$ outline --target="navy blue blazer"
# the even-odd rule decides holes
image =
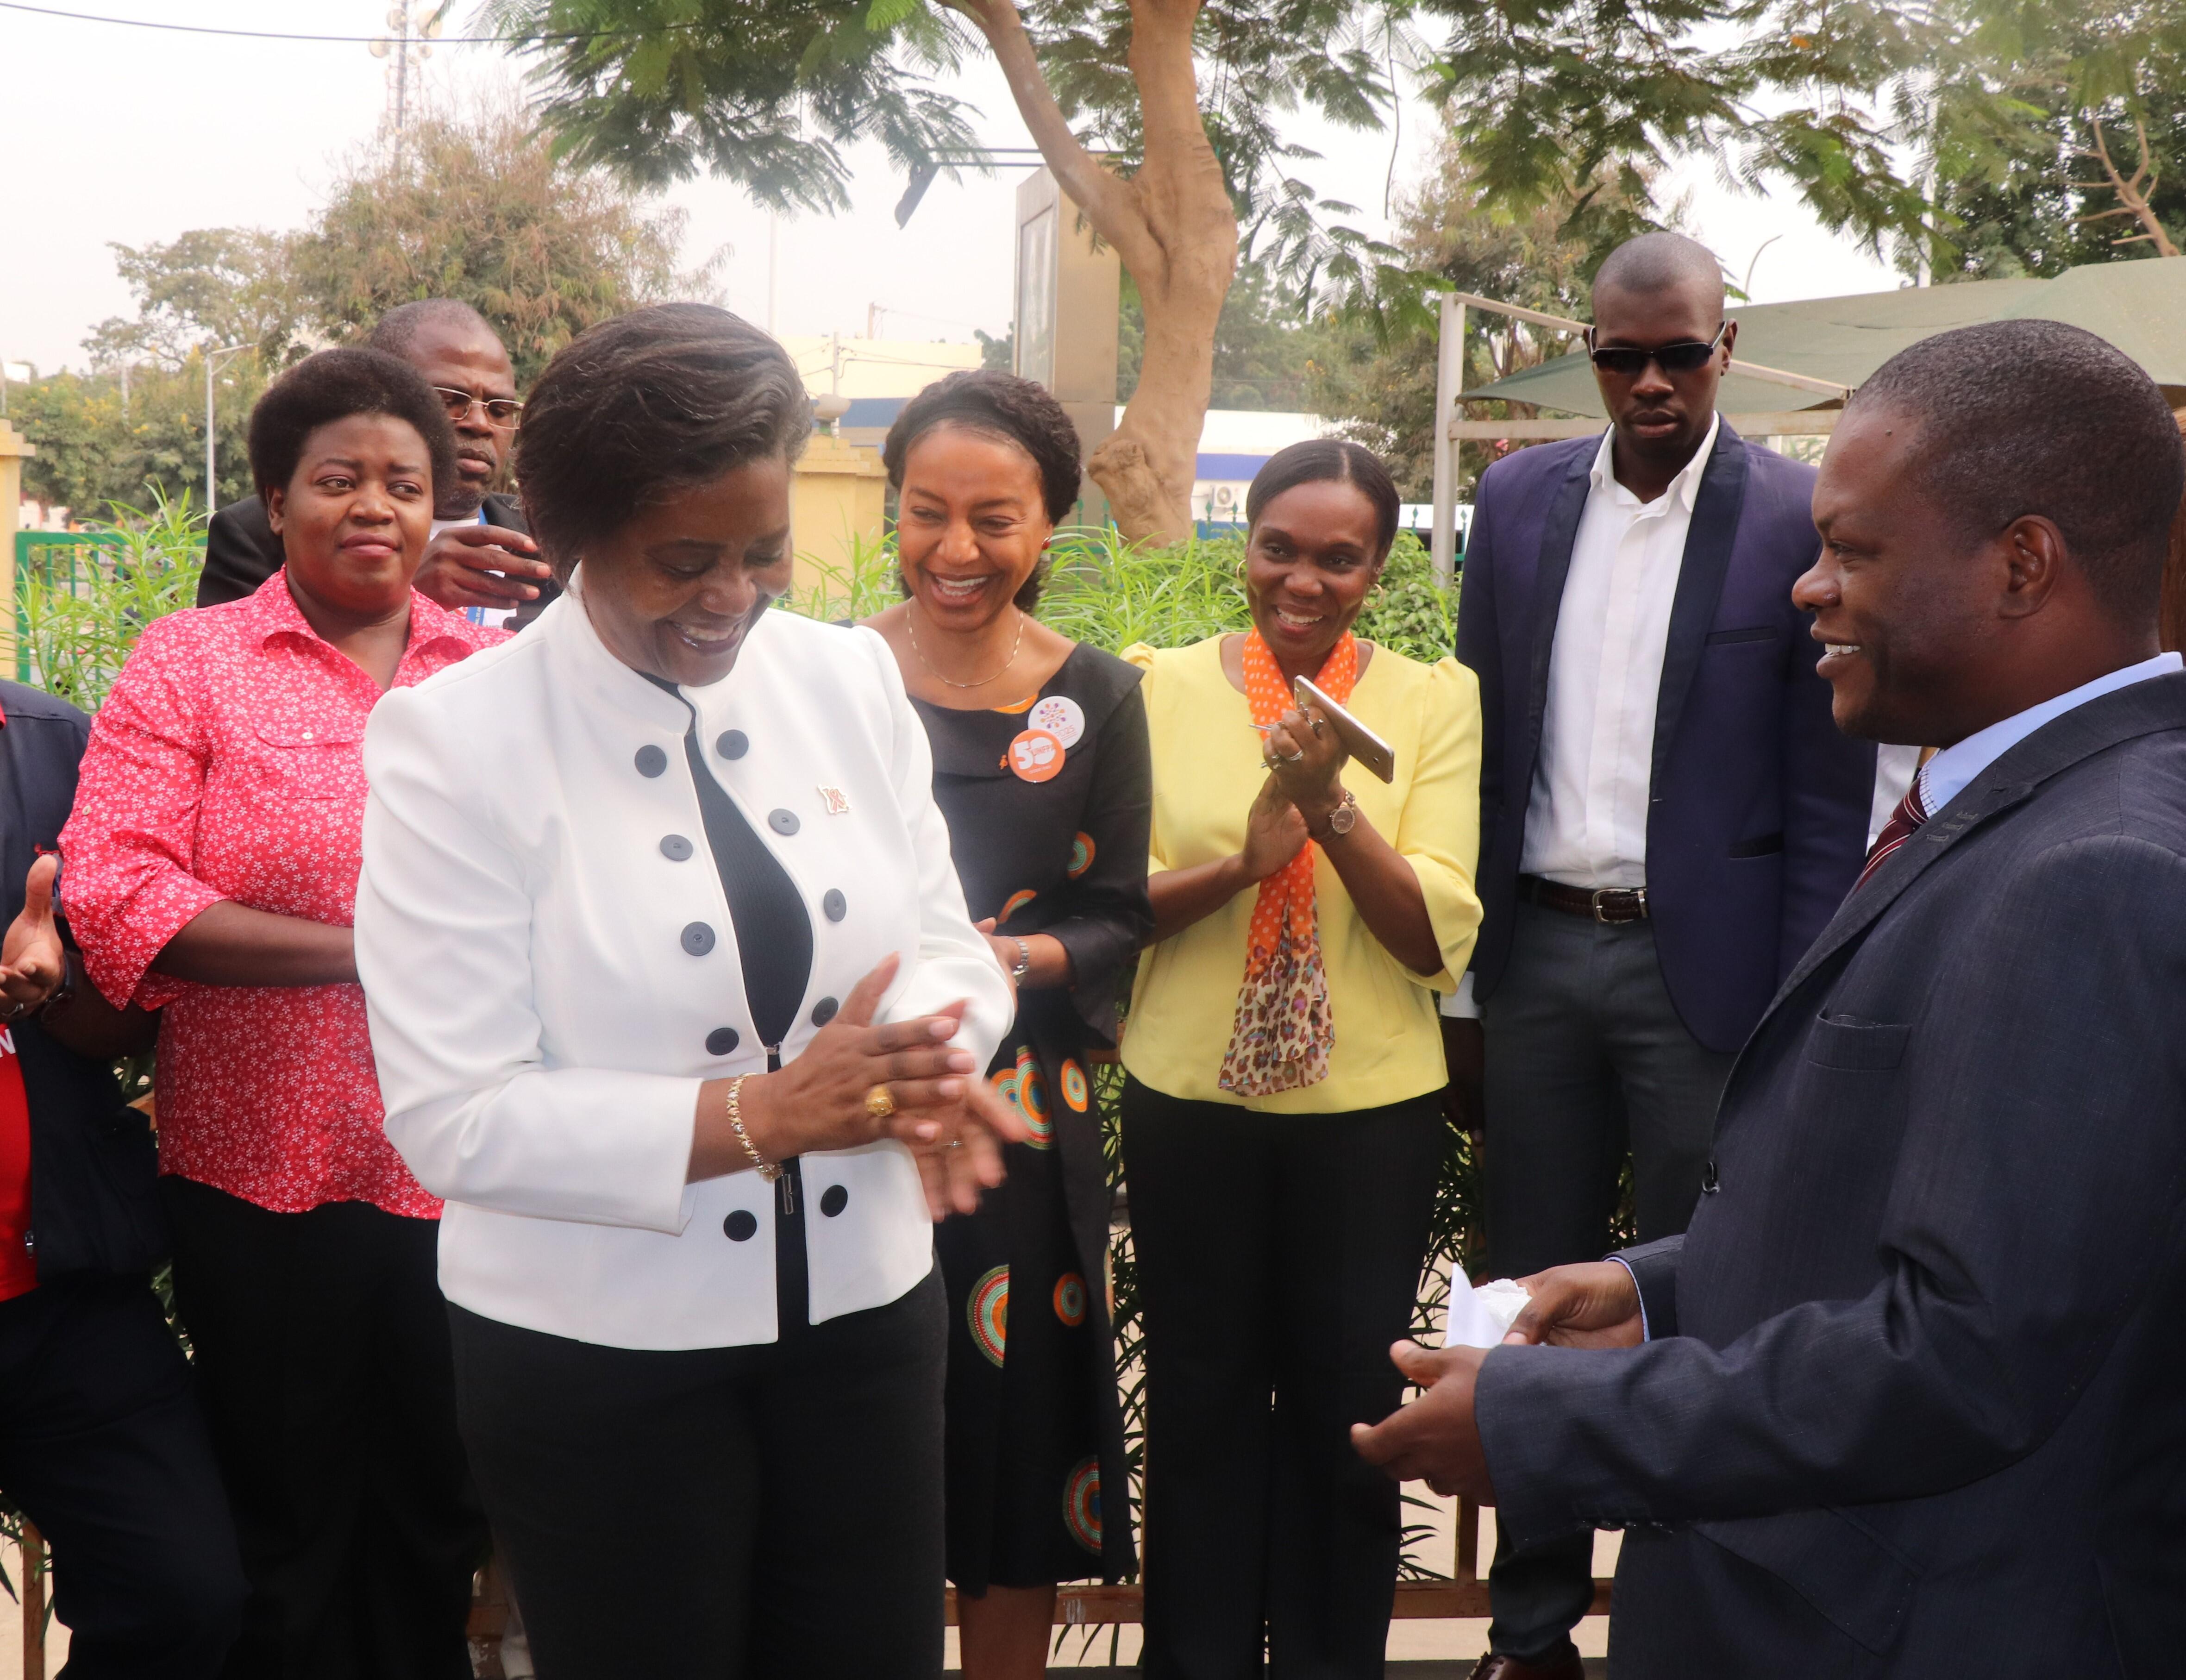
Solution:
[[[1809,507],[1815,469],[1746,442],[1724,422],[1702,474],[1671,613],[1654,736],[1646,870],[1651,911],[1663,978],[1682,1021],[1703,1045],[1725,1053],[1739,1048],[1780,982],[1835,911],[1862,867],[1874,787],[1875,748],[1836,730],[1808,615],[1792,604],[1790,590],[1819,552]],[[1477,883],[1485,916],[1472,962],[1477,998],[1490,999],[1507,963],[1529,795],[1537,764],[1558,613],[1600,437],[1521,449],[1482,474],[1462,576],[1457,656],[1478,675],[1483,720],[1481,854]]]
[[[109,1061],[79,1055],[49,1037],[34,1016],[13,1023],[31,1130],[31,1232],[41,1282],[77,1273],[136,1274],[150,1270],[167,1252],[167,1231],[155,1190],[157,1152],[145,1115],[126,1106]],[[0,680],[0,920],[3,930],[22,910],[27,872],[39,853],[53,851],[72,804],[90,720],[79,708],[35,689]]]
[[[1523,1543],[1583,1526],[1628,1525],[1617,1586],[1610,1661],[1623,1680],[1707,1676],[2177,1676],[2186,1656],[2186,674],[2140,681],[2060,716],[1999,758],[1857,890],[1794,972],[1735,1064],[1718,1120],[1714,1183],[1685,1235],[1629,1252],[1654,1340],[1634,1351],[1500,1347],[1480,1374],[1477,1411],[1505,1529]]]

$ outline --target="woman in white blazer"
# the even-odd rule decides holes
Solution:
[[[941,1395],[945,1330],[929,1219],[1000,1179],[998,1138],[1025,1134],[980,1078],[1012,1016],[1009,983],[967,912],[932,787],[927,736],[880,637],[767,610],[790,582],[789,468],[810,423],[803,386],[775,342],[724,311],[681,304],[642,311],[591,330],[558,355],[530,397],[519,452],[528,519],[569,588],[527,634],[378,708],[365,743],[371,789],[355,932],[390,1138],[422,1183],[447,1201],[440,1246],[465,1440],[546,1680],[614,1676],[933,1676],[942,1662]]]

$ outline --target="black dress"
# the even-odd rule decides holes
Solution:
[[[1001,934],[1045,933],[1062,942],[1073,959],[1073,988],[1029,990],[988,1076],[1027,1118],[1033,1141],[1006,1146],[1007,1182],[972,1215],[951,1217],[936,1231],[951,1309],[946,1403],[948,1576],[965,1592],[1130,1573],[1135,1560],[1106,1281],[1110,1191],[1085,1053],[1112,1043],[1116,996],[1152,925],[1146,885],[1151,795],[1147,731],[1137,669],[1081,644],[1031,701],[1008,709],[956,710],[915,700],[933,748],[935,798],[950,826],[954,855],[972,919],[996,916]],[[1020,759],[1038,781],[1011,769],[1012,744],[1037,721],[1051,725]]]

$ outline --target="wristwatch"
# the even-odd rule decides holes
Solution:
[[[1342,837],[1352,832],[1359,818],[1359,808],[1353,792],[1346,789],[1339,804],[1328,814],[1327,822],[1328,832],[1327,836],[1314,836],[1317,839]]]
[[[1013,983],[1021,984],[1029,972],[1032,960],[1028,943],[1022,938],[1011,936],[1019,952],[1018,960],[1010,972],[1010,977]]]

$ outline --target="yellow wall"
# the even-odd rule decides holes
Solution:
[[[816,588],[846,593],[848,574],[856,544],[875,548],[884,536],[885,473],[877,451],[851,445],[823,433],[815,436],[797,463],[792,492],[793,538],[796,552],[795,588],[800,596]],[[843,582],[829,580],[824,568],[833,568],[843,574]]]

